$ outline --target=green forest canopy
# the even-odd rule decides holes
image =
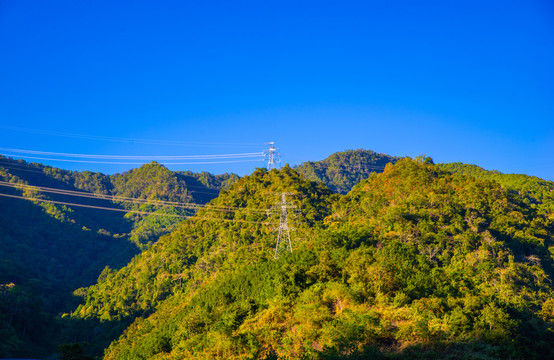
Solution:
[[[453,174],[419,160],[403,159],[358,184],[345,196],[334,195],[316,183],[307,182],[290,168],[269,172],[261,170],[243,178],[214,200],[214,204],[250,208],[268,208],[272,193],[291,192],[291,200],[301,207],[306,222],[297,224],[293,253],[273,261],[271,231],[257,223],[189,221],[138,257],[127,268],[111,273],[88,293],[87,303],[75,312],[76,317],[104,317],[107,325],[112,317],[130,317],[135,319],[120,338],[107,349],[104,359],[251,358],[353,358],[357,356],[392,357],[488,357],[543,358],[552,357],[554,295],[550,279],[552,275],[552,217],[494,181],[477,179],[463,174]],[[218,215],[229,220],[265,221],[267,217],[257,214],[235,213]],[[114,294],[113,288],[128,290]]]
[[[270,171],[259,169],[249,176],[174,173],[157,163],[112,176],[88,172],[78,173],[3,158],[2,181],[82,190],[94,193],[183,202],[212,201],[192,219],[181,223],[153,216],[107,216],[103,213],[39,202],[28,202],[0,199],[9,222],[0,223],[0,240],[8,255],[1,259],[0,309],[0,355],[22,354],[34,356],[63,341],[90,343],[89,350],[99,355],[106,347],[105,359],[250,358],[297,358],[318,359],[370,357],[415,358],[553,358],[549,344],[553,342],[554,302],[552,288],[554,183],[525,175],[508,175],[458,163],[433,165],[429,158],[400,159],[358,150],[335,154],[324,161]],[[289,218],[293,231],[293,253],[273,260],[278,214],[275,207],[283,191],[301,213],[291,211]],[[97,284],[75,291],[85,302],[78,306],[64,294],[84,285],[76,274],[85,274],[90,284],[97,275]],[[140,210],[171,211],[148,206],[115,202],[111,206]],[[75,310],[58,321],[48,309],[71,309]],[[50,200],[55,194],[13,192]],[[48,239],[39,229],[49,227]],[[108,257],[118,253],[120,260]],[[127,262],[140,249],[141,253]]]
[[[92,195],[86,198],[41,191],[39,187],[76,191],[86,194],[97,194],[133,197],[138,199],[204,203],[216,197],[220,188],[227,186],[239,177],[231,174],[215,175],[204,173],[174,173],[158,163],[151,163],[125,173],[108,176],[100,173],[68,171],[25,161],[0,157],[0,181],[4,182],[1,193],[39,200],[31,201],[0,197],[0,244],[2,251],[0,262],[0,357],[15,356],[41,356],[53,351],[58,340],[52,335],[61,332],[56,321],[57,313],[74,309],[83,294],[82,289],[72,294],[75,289],[93,284],[106,266],[116,270],[123,267],[142,249],[150,246],[162,235],[174,229],[180,219],[175,217],[129,214],[49,203],[53,200],[87,205],[179,215],[193,215],[191,210],[95,199]]]

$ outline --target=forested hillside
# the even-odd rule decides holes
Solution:
[[[0,245],[2,252],[0,259],[0,356],[37,356],[53,350],[57,339],[52,335],[61,332],[59,323],[55,318],[59,312],[73,310],[82,299],[72,295],[74,290],[94,283],[104,268],[118,269],[126,265],[140,249],[151,245],[162,235],[170,231],[186,216],[194,213],[194,207],[178,208],[154,205],[156,200],[183,203],[204,203],[216,197],[220,188],[235,180],[237,176],[228,174],[215,176],[207,173],[174,173],[159,164],[151,163],[125,173],[108,176],[100,173],[68,171],[0,156],[0,210]],[[142,213],[129,213],[67,205],[67,203],[138,211]],[[124,201],[123,196],[146,200],[142,203]],[[154,215],[150,212],[175,215],[174,217]],[[96,195],[106,195],[109,200],[101,199]],[[27,201],[16,197],[21,197],[35,200]],[[83,295],[81,289],[75,294]]]
[[[129,265],[119,271],[107,271],[97,285],[88,288],[86,303],[75,310],[73,317],[79,325],[79,318],[95,324],[99,319],[104,334],[111,336],[124,324],[130,323],[137,317],[147,316],[168,298],[176,294],[187,296],[201,288],[217,274],[226,272],[246,264],[273,259],[275,239],[275,228],[278,224],[278,213],[275,206],[283,192],[287,192],[290,203],[303,209],[303,222],[295,224],[298,232],[304,232],[321,222],[330,209],[329,204],[336,198],[329,189],[317,183],[304,180],[298,173],[287,167],[280,171],[267,172],[261,169],[233,184],[229,190],[225,190],[205,208],[199,211],[195,218],[182,223],[174,232],[161,238],[152,248],[135,257]],[[98,340],[102,346],[104,341],[111,340],[101,336]],[[299,215],[290,219],[300,221]],[[87,338],[89,333],[82,333]]]
[[[110,359],[254,359],[420,358],[539,359],[554,358],[554,288],[551,281],[554,269],[554,183],[526,175],[506,175],[463,164],[434,164],[429,158],[401,159],[359,150],[336,154],[322,164],[312,163],[270,171],[260,169],[245,177],[172,171],[154,162],[115,176],[89,172],[73,172],[0,157],[0,194],[36,199],[32,202],[0,195],[0,245],[3,251],[0,261],[0,356],[40,356],[54,351],[55,345],[66,342],[88,342],[88,352]],[[293,251],[274,258],[282,194],[286,197]],[[125,210],[131,213],[73,206],[68,203]]]
[[[325,186],[305,180],[293,169],[260,171],[239,180],[192,220],[188,220],[120,271],[107,271],[98,284],[88,289],[86,303],[74,311],[74,320],[99,321],[105,331],[123,319],[132,323],[120,338],[107,349],[104,359],[224,359],[441,358],[531,358],[540,359],[553,358],[554,293],[551,281],[553,270],[553,216],[496,182],[444,171],[430,161],[403,159],[387,166],[382,174],[373,174],[344,196],[332,194]],[[294,223],[293,252],[274,259],[276,213],[267,211],[283,191],[301,213],[288,218]]]
[[[537,177],[520,174],[504,174],[497,171],[488,171],[476,165],[472,165],[459,163],[449,163],[447,164],[438,164],[439,168],[455,173],[466,174],[478,179],[484,179],[493,180],[499,183],[505,187],[515,192],[525,201],[538,208],[550,213],[554,212],[554,182],[541,179]]]
[[[387,163],[394,163],[400,159],[398,158],[368,150],[358,149],[360,150],[350,150],[335,153],[323,160],[314,162],[310,161],[304,163],[294,168],[308,179],[321,182],[337,193],[346,194],[351,188],[362,180],[368,178],[370,174],[375,172],[379,173],[383,171]]]

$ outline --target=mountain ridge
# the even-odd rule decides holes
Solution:
[[[418,349],[422,357],[456,356],[460,352],[470,357],[529,356],[548,358],[554,355],[547,344],[552,341],[550,311],[554,292],[547,279],[552,275],[552,259],[548,250],[552,245],[552,221],[496,182],[444,171],[423,159],[403,159],[358,184],[346,195],[332,195],[320,216],[316,216],[312,225],[296,234],[294,252],[273,260],[269,251],[266,257],[232,256],[235,252],[252,255],[248,245],[262,234],[235,248],[212,247],[214,255],[229,251],[220,268],[194,291],[175,292],[162,301],[150,315],[137,318],[105,352],[105,359],[147,358],[151,359],[200,358],[252,359],[257,358],[310,358],[314,359],[375,357],[412,358]],[[288,191],[278,183],[301,179],[290,169],[267,172],[272,180],[268,182],[260,174],[239,180],[226,196],[231,201],[241,194],[265,194],[264,186]],[[245,223],[228,226],[227,236],[241,236]],[[241,205],[240,198],[226,205]],[[184,233],[173,235],[177,241]]]
[[[334,153],[325,159],[316,162],[308,161],[294,167],[299,173],[303,174],[306,178],[324,183],[332,190],[341,194],[346,194],[356,184],[365,179],[375,172],[382,172],[388,163],[394,163],[400,159],[399,157],[394,157],[384,154],[375,152],[371,150],[357,149],[359,150],[350,150]]]
[[[26,325],[61,333],[67,341],[87,341],[96,355],[106,348],[105,359],[194,357],[285,358],[304,354],[315,359],[364,356],[384,357],[451,356],[457,352],[479,357],[510,357],[528,353],[538,357],[549,357],[545,344],[551,341],[554,302],[550,284],[553,262],[554,183],[525,175],[504,174],[460,163],[434,165],[430,158],[402,159],[359,149],[334,154],[320,163],[312,162],[270,171],[259,169],[244,178],[229,174],[173,172],[154,162],[121,174],[78,173],[0,157],[1,179],[20,184],[18,189],[8,188],[9,193],[41,199],[69,199],[68,195],[43,193],[40,188],[25,188],[25,179],[50,187],[149,200],[148,204],[111,203],[119,209],[194,217],[184,222],[151,215],[134,214],[107,216],[100,210],[86,210],[44,202],[1,199],[6,218],[25,224],[25,216],[37,219],[35,225],[17,227],[0,221],[0,240],[15,254],[34,247],[31,238],[44,236],[32,230],[48,222],[53,235],[49,244],[72,250],[68,255],[54,247],[41,247],[53,254],[55,248],[70,265],[91,249],[98,259],[89,270],[97,284],[74,291],[83,301],[57,323],[52,316],[32,316],[43,311],[40,304],[55,282],[46,277],[59,271],[35,271],[38,281],[24,277],[33,272],[24,258],[4,257],[0,293],[0,354],[10,355],[30,342],[35,346],[24,354],[38,356],[56,340],[25,329]],[[288,202],[302,211],[290,213],[294,252],[274,260],[279,200],[284,191]],[[97,246],[135,246],[135,252],[105,251],[126,256],[142,253],[117,265],[107,264]],[[156,209],[151,202],[157,201],[210,202],[195,215],[187,210]],[[66,281],[64,292],[77,287]],[[381,322],[397,323],[390,329]],[[185,331],[184,324],[197,326]],[[85,240],[75,248],[78,237]],[[88,199],[89,205],[102,200]],[[473,308],[463,304],[474,301]],[[406,334],[416,332],[412,340]],[[512,347],[507,340],[516,339]]]

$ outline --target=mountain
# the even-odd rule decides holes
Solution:
[[[467,358],[554,358],[551,346],[554,340],[553,239],[554,217],[495,181],[448,172],[422,158],[414,160],[406,158],[387,165],[382,173],[369,175],[346,195],[337,195],[318,182],[307,181],[293,169],[259,170],[233,184],[192,219],[186,221],[119,271],[108,271],[87,292],[87,301],[72,314],[75,321],[99,321],[101,332],[109,332],[110,324],[127,318],[131,324],[106,351],[103,359],[248,359]],[[288,216],[296,229],[292,234],[292,250],[274,259],[277,215],[270,210],[282,192],[299,211]]]
[[[284,192],[291,204],[303,209],[303,223],[296,224],[297,232],[305,232],[322,221],[330,208],[329,204],[335,197],[325,186],[304,179],[292,169],[286,167],[280,171],[268,172],[262,169],[240,179],[227,190],[222,190],[220,196],[212,201],[193,218],[184,222],[172,233],[163,237],[152,247],[133,259],[130,264],[118,271],[107,270],[97,284],[87,289],[87,301],[73,312],[73,319],[79,324],[75,331],[85,337],[91,329],[90,323],[100,327],[104,336],[99,339],[101,345],[122,328],[120,324],[127,324],[138,318],[146,317],[166,300],[176,294],[188,294],[194,292],[212,279],[216,274],[240,267],[247,263],[255,263],[272,259],[274,254],[275,228],[278,224],[278,213],[274,207]]]
[[[28,201],[0,196],[0,247],[0,356],[42,356],[62,342],[89,343],[89,351],[106,359],[183,359],[226,358],[230,359],[481,358],[554,358],[550,344],[554,342],[554,289],[552,284],[554,244],[553,183],[529,176],[502,174],[463,164],[434,164],[430,158],[390,158],[380,172],[367,172],[356,185],[358,171],[326,173],[320,165],[320,178],[307,179],[299,170],[316,169],[317,163],[268,171],[261,169],[246,177],[172,172],[156,162],[116,175],[68,171],[0,157],[1,194],[36,199]],[[280,251],[277,259],[275,246],[278,232],[287,232],[279,220],[283,210],[287,208],[293,251]],[[369,156],[386,160],[386,155],[351,150],[335,157],[346,163]],[[115,211],[73,206],[68,203],[111,208]],[[74,190],[88,197],[70,196]],[[178,203],[183,207],[170,207],[166,202]],[[116,210],[135,211],[126,215]],[[81,349],[83,344],[66,345]]]
[[[193,202],[202,204],[216,197],[220,189],[237,179],[236,175],[229,174],[219,175],[172,172],[160,164],[152,163],[122,174],[106,175],[100,173],[68,171],[0,156],[0,245],[2,252],[0,259],[0,356],[42,356],[56,341],[52,335],[61,331],[55,315],[75,308],[81,300],[82,289],[73,294],[73,290],[94,284],[104,268],[119,269],[126,265],[141,249],[151,246],[162,235],[171,231],[183,217],[194,214],[194,208],[158,206],[153,201],[169,201],[185,204]],[[109,211],[92,207],[138,211],[126,214],[120,211]],[[123,197],[142,199],[142,203],[124,201]],[[107,195],[108,200],[100,198]],[[84,207],[69,204],[80,204]]]
[[[346,194],[351,188],[362,180],[367,178],[374,172],[382,172],[388,163],[396,163],[400,158],[374,152],[370,150],[358,149],[360,150],[350,150],[335,153],[323,160],[315,162],[306,162],[294,168],[308,179],[321,182],[335,192],[342,194]]]

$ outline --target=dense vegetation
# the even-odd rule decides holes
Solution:
[[[135,318],[122,336],[107,349],[104,359],[216,359],[296,358],[319,359],[372,357],[413,358],[553,358],[554,294],[552,284],[553,216],[544,212],[496,182],[441,170],[429,161],[404,159],[361,182],[346,196],[333,195],[321,185],[304,180],[292,169],[259,171],[238,181],[211,204],[245,211],[198,213],[198,217],[224,219],[229,221],[187,221],[120,271],[110,273],[88,291],[87,302],[76,311],[75,318],[100,319],[106,323],[112,319]],[[290,193],[291,202],[300,207],[304,222],[296,225],[293,253],[273,259],[275,235],[265,222],[271,222],[271,216],[252,209],[268,209],[280,191]]]
[[[303,163],[295,168],[300,173],[308,179],[321,182],[337,193],[344,194],[350,191],[353,186],[357,184],[362,180],[366,179],[373,173],[378,173],[382,172],[388,163],[395,163],[400,158],[367,150],[358,149],[335,153],[323,160],[315,162],[310,161]]]
[[[464,174],[480,179],[494,180],[514,192],[526,202],[548,213],[554,213],[554,182],[541,179],[537,177],[520,174],[504,174],[497,171],[488,171],[478,166],[459,163],[451,163],[447,164],[438,164],[439,168],[455,173]]]
[[[73,313],[73,319],[83,319],[93,323],[99,320],[104,333],[111,336],[115,328],[120,329],[120,324],[132,321],[138,316],[147,316],[168,297],[176,293],[187,294],[194,291],[219,271],[227,271],[243,264],[272,258],[277,217],[276,211],[271,209],[279,199],[281,192],[288,192],[291,203],[304,209],[304,223],[297,224],[298,231],[304,231],[322,220],[334,195],[322,185],[305,180],[288,167],[278,172],[267,172],[261,169],[237,182],[228,191],[223,190],[218,198],[211,202],[209,207],[200,211],[194,219],[184,222],[174,232],[161,238],[153,247],[134,258],[129,265],[117,272],[106,269],[98,283],[87,290],[87,302]],[[84,341],[90,336],[86,333],[82,333]],[[102,336],[99,342],[107,340]]]
[[[463,164],[435,164],[428,158],[400,159],[358,150],[331,156],[326,167],[307,162],[298,169],[260,170],[240,179],[229,175],[174,173],[155,163],[115,176],[84,172],[74,173],[25,163],[23,169],[37,173],[15,173],[17,163],[0,169],[5,180],[151,200],[210,202],[191,219],[181,222],[151,215],[107,215],[96,210],[1,198],[6,221],[0,223],[0,239],[9,251],[0,264],[0,355],[33,343],[37,352],[56,342],[76,342],[60,349],[83,355],[85,340],[91,353],[110,359],[353,359],[362,358],[541,359],[554,358],[554,288],[551,281],[554,269],[554,183],[523,175],[506,175]],[[54,288],[66,293],[81,286],[70,275],[60,276],[65,261],[81,275],[97,276],[96,284],[74,291],[84,301],[57,323],[45,305],[55,306]],[[274,259],[281,194],[286,192],[294,251]],[[160,211],[192,216],[190,210],[161,208],[136,203],[114,202],[110,205],[135,210]],[[55,196],[28,189],[8,189],[11,193],[48,199]],[[124,266],[125,259],[109,258],[114,250],[128,259],[139,248],[143,251]],[[23,223],[36,218],[36,229],[49,228],[48,235]],[[57,338],[44,336],[44,329],[63,335]],[[370,162],[376,166],[364,173],[359,169]],[[361,165],[348,174],[346,163]],[[217,198],[208,193],[222,188]],[[131,249],[129,254],[116,247]]]
[[[0,193],[38,199],[34,202],[0,196],[0,245],[2,252],[0,259],[0,356],[37,356],[53,349],[54,339],[50,335],[61,332],[55,317],[60,312],[73,310],[82,299],[84,288],[72,295],[74,290],[95,283],[103,268],[120,269],[142,248],[150,246],[162,235],[172,230],[181,218],[116,212],[49,203],[50,200],[113,208],[170,213],[177,215],[193,215],[191,209],[161,207],[141,204],[77,197],[42,191],[37,187],[43,187],[73,191],[79,190],[86,194],[101,194],[151,200],[175,201],[180,203],[208,201],[216,197],[219,189],[236,180],[237,176],[228,174],[216,176],[206,173],[174,173],[156,162],[122,174],[110,175],[88,172],[75,172],[0,157],[0,180],[18,187],[2,186]]]

